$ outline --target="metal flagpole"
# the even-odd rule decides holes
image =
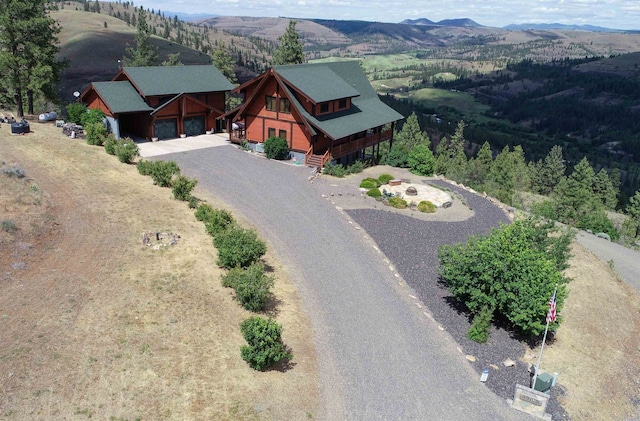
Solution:
[[[531,388],[535,389],[535,387],[538,375],[541,362],[542,356],[543,351],[547,335],[549,324],[551,320],[550,314],[552,302],[555,307],[556,294],[557,290],[557,284],[555,285],[553,296],[550,302],[550,308],[547,314],[546,321],[546,326],[540,351],[535,369],[534,375],[532,383]],[[552,318],[555,320],[555,317]]]

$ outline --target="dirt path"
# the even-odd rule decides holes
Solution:
[[[238,325],[248,315],[220,284],[211,240],[184,202],[173,201],[170,190],[153,186],[150,178],[139,176],[134,166],[126,166],[97,148],[64,137],[51,125],[32,124],[32,133],[25,136],[10,136],[6,124],[0,133],[0,160],[26,170],[28,179],[15,180],[0,174],[0,219],[14,223],[17,229],[0,235],[0,419],[210,419],[223,420],[302,419],[317,412],[317,362],[308,338],[309,324],[292,284],[273,252],[266,258],[276,272],[275,302],[271,312],[284,327],[283,338],[295,355],[293,367],[286,371],[255,372],[240,358],[239,347],[244,344]],[[175,246],[155,250],[141,245],[140,236],[143,231],[178,232],[181,237]]]

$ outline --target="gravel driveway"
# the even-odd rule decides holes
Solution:
[[[321,184],[308,182],[309,168],[292,166],[260,158],[230,146],[225,146],[163,156],[158,158],[175,160],[186,175],[197,178],[200,186],[225,202],[252,222],[287,267],[307,310],[314,330],[313,337],[318,352],[322,414],[314,414],[315,419],[338,420],[523,420],[531,418],[507,407],[505,400],[497,396],[481,383],[450,332],[443,330],[413,294],[430,294],[429,290],[406,286],[396,271],[396,266],[406,280],[432,276],[435,269],[429,253],[435,250],[436,242],[404,229],[412,226],[411,218],[397,218],[393,223],[383,211],[343,211],[321,196]],[[407,244],[422,239],[429,249],[418,261],[406,259]],[[448,228],[452,238],[464,238],[465,232],[455,224]],[[394,263],[387,262],[367,233],[375,237]],[[501,220],[499,213],[495,212],[486,227]],[[360,223],[368,232],[358,228]]]

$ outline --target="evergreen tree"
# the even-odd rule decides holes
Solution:
[[[59,25],[46,14],[46,0],[5,0],[0,9],[0,69],[4,75],[0,82],[3,88],[9,95],[3,99],[15,104],[18,117],[22,117],[24,113],[23,95],[27,94],[29,111],[33,114],[33,93],[40,93],[49,99],[53,99],[55,95],[54,85],[58,82],[64,63],[57,61],[55,57],[59,50],[57,46],[57,35],[60,31]]]
[[[607,210],[614,210],[617,204],[617,198],[619,191],[614,186],[609,174],[603,167],[595,176],[593,180],[593,189],[594,193],[600,200]]]
[[[168,56],[168,60],[162,62],[161,66],[182,66],[183,64],[179,59],[180,53],[178,52],[179,53],[169,54]]]
[[[640,236],[640,190],[635,193],[635,195],[629,199],[629,203],[626,208],[627,219],[623,222],[623,231],[626,238],[633,244]]]
[[[544,195],[549,195],[565,174],[566,170],[566,166],[563,159],[562,148],[558,145],[554,145],[543,161],[539,161],[536,165],[537,173],[532,175],[532,186],[534,191]]]
[[[295,28],[297,22],[294,20],[290,20],[288,27],[284,34],[278,38],[279,43],[279,47],[274,53],[272,59],[273,65],[299,64],[304,62],[303,45]]]
[[[449,150],[448,154],[450,158],[450,164],[447,170],[446,177],[459,182],[463,182],[466,174],[468,161],[465,152],[465,145],[464,130],[466,126],[465,122],[461,120],[458,125],[454,134],[450,139],[448,147]]]
[[[122,61],[124,66],[130,66],[134,67],[145,66],[152,66],[156,65],[158,58],[157,48],[152,45],[150,41],[150,32],[149,27],[146,21],[146,12],[141,8],[138,13],[137,26],[137,32],[134,39],[136,46],[135,48],[131,47],[127,44],[126,52],[128,53],[130,57],[125,56]]]
[[[430,141],[428,135],[421,130],[417,117],[414,111],[407,119],[403,125],[401,131],[395,135],[394,139],[397,139],[397,143],[400,144],[410,150],[419,145],[429,145]]]
[[[493,161],[491,148],[489,143],[485,142],[477,153],[476,157],[469,161],[466,178],[471,187],[478,189],[481,188],[485,183],[491,168],[492,161]]]
[[[234,71],[234,62],[232,57],[221,43],[214,51],[212,57],[212,61],[215,66],[230,82],[235,83],[237,82],[237,78]]]

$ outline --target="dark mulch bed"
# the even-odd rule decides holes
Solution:
[[[470,318],[464,307],[453,298],[446,285],[439,280],[437,251],[440,245],[464,242],[472,235],[485,234],[502,223],[510,223],[504,211],[485,198],[442,181],[429,181],[459,194],[476,214],[472,218],[461,222],[429,222],[391,212],[372,209],[348,210],[348,214],[373,238],[386,256],[392,260],[397,270],[431,312],[433,316],[455,339],[465,354],[473,355],[477,360],[471,364],[480,376],[483,369],[489,368],[490,372],[486,385],[501,398],[512,399],[516,384],[530,385],[530,377],[527,365],[519,360],[524,355],[526,341],[516,337],[505,327],[492,327],[488,344],[479,344],[468,339],[466,335],[470,325]],[[554,395],[562,393],[563,389],[559,384],[552,389],[552,397],[547,408],[554,420],[569,420],[568,415],[560,405]],[[509,358],[517,364],[512,367],[504,367],[503,362]],[[497,370],[489,366],[498,366]]]

